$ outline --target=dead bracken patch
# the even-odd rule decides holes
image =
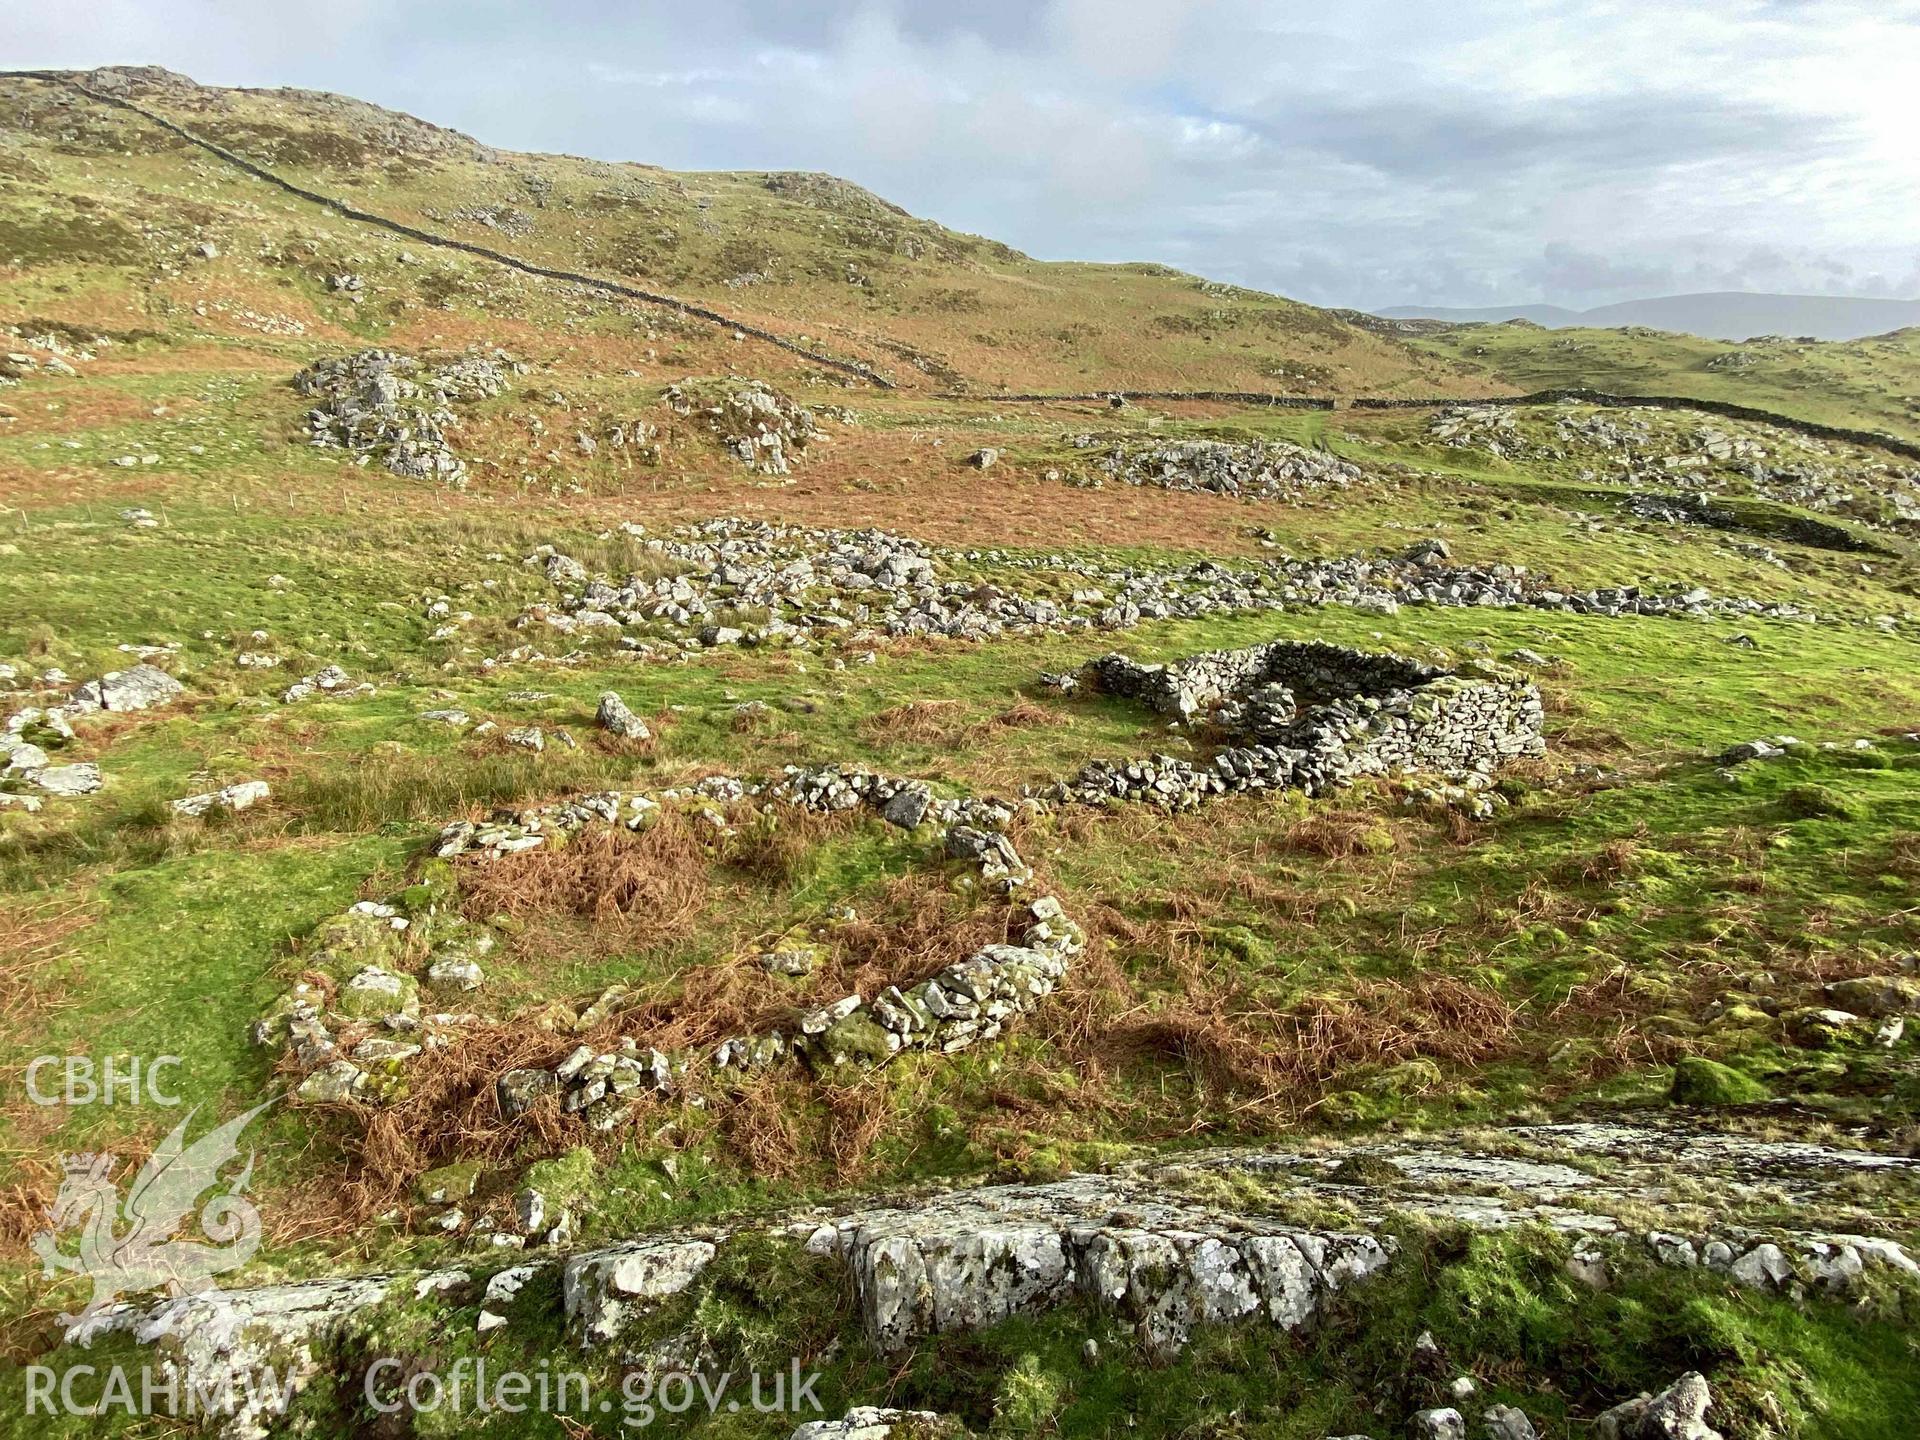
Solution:
[[[10,1035],[64,1002],[54,984],[54,970],[73,936],[92,922],[92,917],[78,901],[51,900],[29,905],[12,905],[0,909],[0,1018],[0,1034]]]
[[[1496,993],[1449,976],[1429,975],[1406,980],[1354,980],[1339,993],[1316,994],[1281,1009],[1255,1000],[1233,982],[1198,985],[1161,1013],[1122,1018],[1093,1041],[1111,1056],[1148,1055],[1174,1060],[1186,1067],[1203,1093],[1238,1114],[1257,1112],[1277,1120],[1309,1114],[1341,1080],[1363,1070],[1422,1060],[1457,1068],[1481,1067],[1508,1052],[1520,1008]]]
[[[967,728],[959,700],[924,699],[906,702],[876,713],[861,723],[862,734],[878,743],[903,743],[947,747]]]
[[[597,929],[617,927],[621,944],[636,947],[661,943],[687,933],[708,895],[710,856],[689,821],[677,811],[665,810],[653,827],[639,834],[611,826],[591,827],[564,845],[540,847],[505,860],[471,859],[460,865],[461,903],[466,915],[482,922],[500,914],[522,923],[536,917],[557,915],[591,921]]]

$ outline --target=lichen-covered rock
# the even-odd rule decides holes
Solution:
[[[606,691],[599,696],[595,720],[601,728],[618,737],[643,741],[651,738],[651,731],[644,721],[629,708],[616,691]]]
[[[694,1281],[716,1253],[716,1245],[704,1239],[648,1241],[590,1252],[569,1259],[562,1269],[562,1292],[565,1318],[586,1343],[616,1340],[623,1326],[652,1303],[679,1293]]]
[[[103,788],[104,780],[98,765],[92,762],[78,762],[64,765],[45,765],[20,772],[24,780],[51,795],[72,798],[93,794]]]
[[[842,1419],[810,1421],[800,1424],[788,1440],[964,1440],[966,1432],[958,1422],[931,1412],[860,1405],[849,1410]]]
[[[333,1010],[343,1017],[352,1020],[396,1020],[410,1025],[418,1020],[420,1006],[417,981],[410,975],[396,973],[378,965],[369,965],[357,971],[336,992],[333,998]]]
[[[507,1071],[496,1081],[496,1102],[503,1118],[512,1119],[524,1114],[541,1096],[556,1091],[558,1082],[552,1072],[537,1068],[519,1068]]]
[[[79,711],[103,710],[113,712],[130,712],[156,707],[170,702],[183,692],[184,686],[172,676],[154,666],[142,663],[123,671],[111,672],[81,686],[73,693],[70,704]]]
[[[1888,974],[1847,979],[1831,983],[1826,988],[1827,998],[1842,1011],[1880,1018],[1902,1015],[1920,1014],[1920,976],[1905,974]]]
[[[234,783],[217,791],[182,798],[170,802],[170,808],[176,813],[189,818],[199,818],[215,812],[238,813],[267,798],[271,788],[266,781],[255,780]]]
[[[1592,1428],[1596,1440],[1721,1440],[1720,1433],[1706,1424],[1705,1416],[1713,1401],[1705,1378],[1697,1372],[1689,1372],[1657,1395],[1643,1395],[1614,1407],[1597,1417]]]
[[[327,1358],[327,1342],[364,1313],[388,1299],[392,1276],[370,1275],[186,1295],[148,1307],[121,1305],[109,1307],[69,1332],[69,1343],[86,1347],[107,1336],[121,1333],[152,1349],[159,1394],[171,1383],[176,1394],[217,1397],[222,1404],[203,1413],[224,1413],[223,1434],[229,1440],[264,1440],[292,1396],[319,1374]],[[279,1383],[260,1383],[270,1370]]]

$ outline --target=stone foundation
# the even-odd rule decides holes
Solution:
[[[1138,700],[1176,723],[1205,723],[1233,742],[1204,764],[1164,755],[1128,762],[1096,762],[1049,792],[1054,799],[1097,802],[1132,798],[1176,809],[1191,808],[1210,796],[1246,790],[1296,788],[1312,795],[1362,776],[1412,772],[1485,775],[1514,760],[1544,755],[1543,710],[1537,687],[1513,671],[1479,662],[1448,670],[1393,654],[1360,651],[1320,642],[1283,641],[1236,650],[1207,652],[1165,665],[1140,664],[1116,652],[1090,662],[1081,673],[1085,688]]]

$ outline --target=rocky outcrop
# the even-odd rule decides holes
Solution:
[[[311,442],[315,447],[343,449],[362,460],[377,459],[390,471],[407,477],[437,479],[458,489],[464,487],[468,470],[447,439],[446,428],[454,422],[454,406],[499,394],[505,388],[512,366],[504,357],[467,356],[431,367],[414,358],[376,349],[314,363],[294,377],[297,392],[317,402],[306,417]]]
[[[1013,1315],[1047,1310],[1079,1297],[1133,1320],[1148,1348],[1165,1355],[1183,1347],[1197,1325],[1260,1318],[1288,1330],[1309,1322],[1326,1295],[1383,1267],[1394,1246],[1367,1233],[1311,1231],[1250,1215],[1227,1216],[1112,1177],[1077,1177],[1048,1185],[983,1188],[909,1207],[861,1211],[814,1229],[805,1242],[817,1253],[833,1253],[847,1264],[867,1329],[883,1349],[899,1349],[921,1335],[989,1326]]]
[[[1719,1272],[1728,1284],[1801,1300],[1856,1295],[1872,1271],[1920,1279],[1920,1267],[1894,1238],[1817,1229],[1822,1213],[1843,1214],[1862,1227],[1863,1180],[1912,1181],[1920,1161],[1868,1151],[1673,1127],[1581,1123],[1192,1154],[1034,1185],[991,1185],[804,1210],[750,1224],[654,1233],[580,1252],[425,1273],[363,1275],[111,1307],[69,1336],[79,1346],[119,1333],[155,1347],[157,1362],[184,1386],[238,1385],[267,1365],[304,1384],[325,1366],[330,1343],[372,1323],[385,1299],[455,1307],[484,1292],[483,1326],[562,1323],[577,1343],[618,1356],[633,1325],[701,1285],[706,1271],[737,1236],[771,1234],[835,1262],[851,1287],[859,1322],[882,1350],[901,1351],[919,1339],[1084,1302],[1126,1320],[1150,1353],[1171,1354],[1207,1324],[1312,1326],[1334,1296],[1395,1264],[1395,1217],[1445,1221],[1482,1230],[1543,1225],[1575,1240],[1570,1272],[1582,1283],[1603,1286],[1632,1266]],[[1595,1428],[1620,1440],[1708,1440],[1709,1393],[1699,1375],[1610,1409]],[[259,1436],[277,1415],[277,1389],[240,1416],[236,1433]],[[1782,1230],[1763,1221],[1784,1205],[1804,1228]],[[558,1303],[557,1315],[533,1315],[527,1306]]]
[[[823,434],[812,413],[763,381],[702,382],[690,380],[668,387],[664,398],[677,415],[698,417],[736,459],[763,476],[787,476],[795,459]]]

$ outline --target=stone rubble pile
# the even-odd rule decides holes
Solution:
[[[1092,762],[1075,778],[1038,792],[1051,801],[1101,804],[1134,799],[1172,810],[1192,809],[1211,797],[1248,790],[1298,788],[1311,796],[1364,775],[1419,772],[1448,776],[1487,775],[1506,762],[1544,755],[1544,715],[1537,687],[1505,667],[1475,662],[1450,671],[1391,654],[1376,654],[1318,642],[1280,642],[1237,650],[1208,652],[1166,665],[1143,665],[1114,653],[1086,665],[1076,687],[1137,699],[1175,722],[1203,721],[1241,744],[1230,745],[1204,764],[1164,754],[1141,760]],[[1494,802],[1482,793],[1488,814]]]
[[[1665,1125],[1574,1123],[1179,1155],[1039,1184],[993,1184],[830,1209],[803,1209],[749,1225],[692,1227],[499,1266],[346,1276],[114,1304],[73,1329],[68,1342],[87,1347],[112,1334],[154,1347],[153,1364],[179,1385],[214,1391],[269,1364],[304,1383],[325,1374],[390,1299],[457,1309],[480,1301],[483,1328],[563,1328],[583,1347],[617,1353],[636,1322],[698,1287],[735,1238],[776,1236],[843,1266],[865,1330],[883,1350],[1082,1302],[1127,1319],[1148,1351],[1164,1356],[1187,1344],[1199,1326],[1239,1323],[1300,1329],[1323,1312],[1330,1297],[1390,1269],[1398,1255],[1389,1224],[1401,1216],[1495,1230],[1544,1225],[1576,1239],[1567,1270],[1577,1283],[1604,1288],[1630,1270],[1657,1267],[1722,1273],[1727,1283],[1800,1304],[1861,1296],[1878,1273],[1914,1279],[1920,1268],[1901,1243],[1872,1235],[1822,1232],[1815,1217],[1829,1210],[1859,1218],[1868,1185],[1913,1179],[1920,1161],[1879,1152]],[[1710,1392],[1693,1373],[1657,1393],[1629,1398],[1597,1417],[1594,1433],[1620,1440],[1709,1440]],[[254,1403],[237,1418],[232,1434],[264,1436],[289,1392],[277,1386],[246,1388]],[[1808,1219],[1804,1232],[1753,1225],[1744,1217],[1783,1198]],[[1689,1231],[1670,1220],[1677,1185],[1693,1210],[1715,1216],[1711,1232]],[[1509,1426],[1490,1435],[1527,1434],[1511,1407],[1490,1407],[1483,1420]],[[1477,1387],[1453,1384],[1455,1406],[1469,1404]],[[1422,1416],[1460,1416],[1444,1406]]]
[[[1118,443],[1094,463],[1099,474],[1125,484],[1264,500],[1292,500],[1317,491],[1347,488],[1366,480],[1366,473],[1351,462],[1284,441],[1266,440],[1240,444],[1209,440],[1178,440],[1146,445]],[[1093,448],[1101,443],[1096,436],[1082,435],[1070,441],[1076,448]]]
[[[375,349],[320,361],[295,375],[294,388],[316,402],[307,417],[311,445],[344,449],[365,463],[378,458],[390,472],[413,478],[432,478],[460,489],[466,483],[467,467],[447,441],[446,428],[455,421],[454,406],[497,395],[520,368],[504,358],[469,356],[432,366],[412,357]]]
[[[688,380],[669,387],[663,398],[678,416],[698,416],[734,457],[756,472],[768,476],[789,476],[794,460],[824,434],[812,412],[762,381],[698,382]]]
[[[645,550],[682,573],[630,578],[622,585],[587,576],[569,557],[534,554],[564,596],[562,614],[528,613],[519,623],[544,623],[565,632],[637,630],[690,649],[743,645],[802,646],[832,639],[849,644],[869,643],[885,636],[933,636],[980,639],[1053,627],[1064,619],[1061,607],[1049,600],[1023,600],[973,582],[940,578],[932,553],[915,541],[880,530],[816,530],[750,521],[720,520],[680,530],[673,539],[648,538]],[[631,649],[649,643],[634,636]]]
[[[49,752],[61,750],[77,738],[71,718],[92,713],[129,713],[168,704],[185,690],[173,676],[151,664],[141,663],[122,671],[110,672],[75,689],[64,703],[26,707],[10,715],[0,729],[0,806],[17,806],[30,812],[40,808],[40,794],[69,798],[94,794],[105,784],[99,766],[91,761],[55,765]],[[163,649],[146,652],[165,654]]]
[[[1262,559],[1229,564],[1208,560],[1170,567],[1123,566],[1002,551],[946,551],[882,530],[844,531],[721,519],[643,540],[656,571],[619,582],[591,575],[578,561],[542,546],[527,561],[544,567],[560,594],[559,606],[534,606],[515,619],[516,627],[546,626],[571,635],[606,634],[637,656],[671,656],[722,646],[862,646],[890,636],[982,639],[1047,632],[1130,628],[1144,621],[1279,612],[1295,606],[1343,605],[1389,615],[1403,605],[1519,607],[1588,615],[1819,620],[1816,612],[1788,603],[1715,596],[1703,586],[1656,593],[1635,585],[1564,591],[1516,566],[1454,566],[1443,553],[1419,547],[1401,557],[1322,560]],[[961,578],[960,567],[1005,571],[1005,579]],[[1022,574],[1046,582],[1024,593],[1014,582]],[[1070,594],[1058,595],[1062,578],[1072,580]]]
[[[1920,472],[1855,445],[1782,430],[1740,430],[1650,407],[1629,409],[1585,407],[1569,402],[1555,408],[1550,434],[1525,429],[1512,406],[1451,406],[1434,414],[1428,432],[1446,444],[1512,459],[1561,460],[1578,464],[1584,480],[1659,486],[1683,482],[1694,489],[1739,489],[1783,504],[1846,516],[1873,526],[1906,529],[1920,523]]]

